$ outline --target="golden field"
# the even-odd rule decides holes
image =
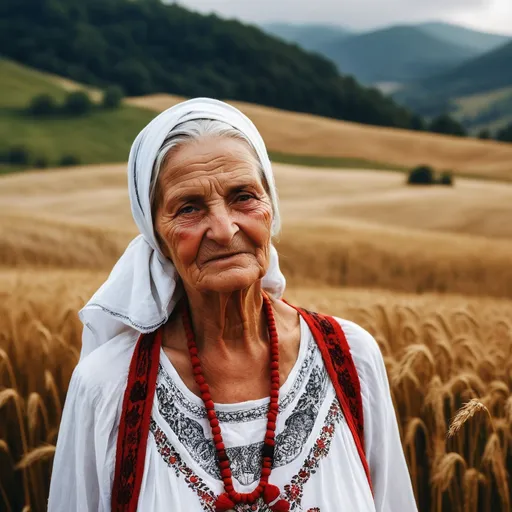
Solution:
[[[512,181],[512,146],[508,144],[474,139],[443,136],[435,134],[371,126],[325,118],[317,116],[286,111],[242,102],[229,101],[235,106],[245,113],[255,124],[262,135],[270,151],[292,154],[363,159],[372,162],[380,162],[409,168],[422,164],[428,164],[439,170],[449,170],[456,174],[486,177]],[[130,104],[159,112],[183,100],[184,98],[163,94],[132,98],[126,100]]]
[[[407,188],[404,174],[378,171],[324,170],[275,165],[283,218],[283,231],[277,244],[289,286],[286,298],[297,305],[357,321],[377,338],[384,356],[415,492],[421,512],[509,511],[512,462],[512,246],[512,184],[457,178],[455,187]],[[81,326],[76,313],[101,282],[136,231],[129,211],[124,164],[22,173],[0,178],[0,433],[0,510],[45,510],[53,451],[68,382],[80,350]],[[458,432],[447,438],[449,427],[460,408],[470,402],[454,424]]]

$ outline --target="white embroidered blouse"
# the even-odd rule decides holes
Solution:
[[[301,317],[301,338],[299,356],[289,376],[280,390],[274,466],[269,481],[279,487],[295,512],[413,512],[417,510],[401,444],[384,364],[378,345],[369,333],[350,321],[338,319],[349,343],[361,383],[365,427],[365,447],[373,484],[373,497],[350,430],[341,410],[318,348],[305,321]],[[49,512],[109,512],[115,465],[117,432],[130,360],[135,346],[136,338],[128,334],[119,336],[96,350],[78,364],[71,380],[61,423],[50,489]],[[202,401],[187,388],[162,350],[138,509],[145,512],[215,512],[215,499],[223,490],[212,437]],[[233,404],[215,404],[232,470],[235,489],[243,493],[252,491],[258,484],[261,468],[261,449],[266,428],[268,398]],[[260,500],[253,505],[236,505],[235,512],[268,512],[268,507]]]

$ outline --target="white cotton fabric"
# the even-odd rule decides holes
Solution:
[[[352,322],[337,319],[346,335],[360,379],[364,412],[366,452],[374,488],[373,498],[350,431],[343,417],[338,417],[327,455],[319,458],[317,467],[302,487],[301,503],[294,508],[298,512],[413,512],[417,511],[410,479],[401,444],[384,363],[378,345],[369,333]],[[49,501],[49,512],[110,512],[110,500],[115,464],[117,433],[128,369],[136,336],[130,331],[119,335],[79,363],[72,377],[65,406],[56,450]],[[222,483],[210,475],[190,454],[163,417],[167,401],[158,399],[158,391],[152,409],[153,428],[149,436],[138,510],[156,512],[214,512],[213,504],[205,504],[190,481],[198,476],[206,487],[200,489],[216,496],[222,492]],[[291,412],[300,396],[313,396],[310,389],[304,389],[312,379],[298,380],[304,369],[309,347],[315,346],[315,364],[323,368],[321,356],[308,327],[301,318],[301,343],[298,360],[280,391],[280,408],[276,431],[278,436],[285,428]],[[336,399],[332,383],[328,379],[325,394],[317,403],[309,404],[319,409],[314,424],[297,457],[287,464],[274,470],[270,481],[283,489],[306,467],[304,462],[328,425],[329,410]],[[250,422],[220,422],[227,447],[249,445],[264,437],[266,421],[257,420]],[[160,362],[159,387],[163,379],[171,379],[179,392],[200,406],[201,400],[187,389],[163,351]],[[170,447],[178,452],[185,467],[192,471],[188,475],[170,464],[171,453],[163,451],[157,429],[164,433]],[[215,404],[220,414],[235,410],[250,410],[268,403],[268,398],[239,404]],[[293,402],[287,405],[283,402],[298,382],[301,387]],[[211,438],[208,422],[196,419],[203,436]],[[237,490],[251,490],[256,484],[245,488],[235,481]],[[255,511],[268,512],[267,507],[261,506]]]
[[[150,187],[152,171],[159,149],[173,128],[186,121],[204,119],[223,121],[243,133],[251,143],[261,164],[268,186],[273,209],[272,235],[280,230],[280,218],[274,176],[265,145],[256,127],[244,114],[234,107],[218,100],[206,98],[196,98],[178,104],[159,114],[139,133],[131,148],[128,166],[128,185],[132,214],[140,233],[129,245],[113,269],[108,279],[96,292],[79,314],[84,327],[81,358],[85,357],[98,347],[122,333],[133,332],[151,332],[166,322],[181,296],[180,279],[173,264],[161,252],[154,233],[150,200]],[[270,267],[262,282],[263,288],[276,298],[280,298],[285,288],[285,279],[279,268],[277,252],[272,245],[270,255]]]

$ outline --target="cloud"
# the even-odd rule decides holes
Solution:
[[[247,21],[257,22],[272,21],[295,22],[324,22],[357,28],[366,28],[386,25],[392,23],[401,23],[453,18],[457,13],[468,13],[488,10],[494,0],[331,0],[259,0],[255,1],[237,0],[182,0],[178,3],[184,6],[202,12],[215,12],[224,17],[234,17]]]

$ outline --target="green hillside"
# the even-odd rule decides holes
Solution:
[[[342,73],[353,75],[364,83],[393,82],[406,83],[450,69],[477,54],[474,49],[443,41],[430,35],[418,28],[410,26],[395,26],[384,29],[331,42],[321,48],[322,53],[336,63]]]
[[[394,94],[394,98],[399,102],[427,117],[437,115],[443,112],[450,111],[464,123],[467,127],[474,131],[484,128],[494,128],[499,127],[507,123],[512,115],[512,100],[508,90],[512,87],[512,41],[495,50],[455,68],[448,72],[436,75],[411,85]]]
[[[347,29],[333,25],[311,24],[268,23],[261,25],[264,31],[291,43],[295,43],[307,50],[314,51],[318,51],[328,43],[334,40],[340,41],[353,35],[353,32]]]
[[[57,164],[63,156],[72,156],[82,163],[122,162],[127,160],[130,147],[137,133],[154,117],[155,113],[126,105],[114,110],[95,109],[91,113],[75,117],[34,118],[26,113],[26,108],[33,97],[39,94],[49,94],[58,101],[63,101],[67,93],[65,89],[55,84],[50,78],[39,72],[5,59],[0,59],[0,146],[0,154],[4,154],[10,149],[17,147],[26,148],[31,156],[32,161],[28,163],[29,167],[36,160],[44,159],[49,167]],[[0,171],[12,170],[12,166],[0,163]]]
[[[61,75],[86,84],[103,87],[107,84],[121,85],[127,95],[167,92],[185,96],[209,96],[250,102],[284,109],[371,124],[409,128],[413,122],[411,114],[388,98],[362,87],[351,78],[341,76],[334,65],[324,58],[304,51],[296,45],[286,43],[253,26],[188,11],[177,4],[165,4],[158,0],[1,0],[0,5],[0,54],[27,65]]]
[[[441,92],[445,95],[450,96],[456,96],[474,94],[486,92],[512,85],[512,40],[504,45],[484,55],[470,61],[445,73],[429,78],[418,85],[431,91]]]
[[[470,48],[482,54],[493,50],[511,40],[510,36],[482,32],[453,24],[440,22],[430,22],[416,25],[421,29],[430,35],[448,43]]]

